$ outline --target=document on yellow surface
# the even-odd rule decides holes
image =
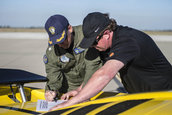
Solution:
[[[60,104],[61,103],[65,102],[65,100],[58,100],[55,102],[56,101],[50,102],[49,102],[45,100],[38,100],[37,102],[36,111],[48,111],[48,110],[56,105]]]

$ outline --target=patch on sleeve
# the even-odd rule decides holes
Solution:
[[[82,48],[77,47],[79,48],[75,48],[74,50],[75,54],[79,54],[83,52],[84,51],[86,50]]]
[[[46,65],[48,63],[48,59],[46,55],[44,55],[43,57],[43,61]]]

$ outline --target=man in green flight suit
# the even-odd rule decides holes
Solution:
[[[74,96],[81,90],[84,85],[96,70],[100,68],[102,65],[100,57],[98,52],[95,48],[91,48],[87,50],[80,48],[79,45],[83,38],[82,27],[83,26],[78,26],[72,27],[64,16],[60,15],[52,15],[47,21],[45,25],[45,29],[47,32],[49,36],[48,47],[45,54],[43,59],[45,64],[46,71],[48,80],[46,84],[45,91],[45,99],[48,101],[53,101],[55,97],[60,97],[61,94],[66,93],[60,98],[63,99],[69,99],[70,96]]]

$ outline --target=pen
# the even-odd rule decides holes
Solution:
[[[49,91],[51,91],[50,87],[51,86],[47,85]]]
[[[53,101],[57,102],[58,98],[55,96],[53,100]],[[53,91],[55,90],[51,90],[49,85],[47,85],[49,91]],[[53,93],[51,92],[50,92],[51,94]]]
[[[55,96],[54,101],[57,102],[58,98],[56,97]]]

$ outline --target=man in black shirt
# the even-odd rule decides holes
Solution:
[[[103,51],[104,55],[103,59],[105,63],[102,67],[93,74],[91,78],[82,90],[77,95],[67,102],[57,106],[54,109],[60,108],[82,102],[90,98],[95,95],[99,92],[113,79],[115,75],[119,72],[123,84],[125,88],[129,93],[144,92],[155,91],[168,90],[172,90],[172,67],[160,50],[154,42],[149,36],[142,32],[128,27],[118,26],[114,20],[109,18],[109,16],[99,12],[95,12],[87,15],[83,22],[83,30],[84,38],[81,43],[79,47],[84,48],[95,47],[98,51]]]

